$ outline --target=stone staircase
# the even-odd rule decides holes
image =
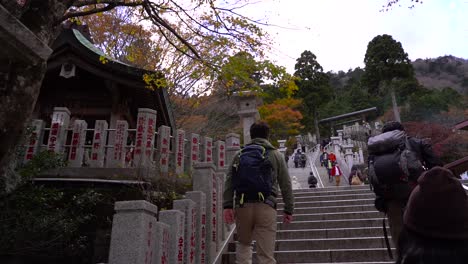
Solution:
[[[374,195],[367,186],[350,186],[346,187],[332,187],[316,189],[307,189],[295,190],[295,212],[293,224],[281,224],[283,203],[280,198],[278,206],[278,226],[275,256],[278,263],[349,263],[367,263],[393,263],[388,256],[382,228],[382,222],[383,214],[376,211],[373,205]],[[229,252],[224,255],[222,263],[229,264],[235,263],[235,242],[229,245]],[[254,253],[253,263],[256,263],[256,258]]]

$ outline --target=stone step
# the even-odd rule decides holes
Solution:
[[[357,190],[370,190],[370,189],[369,185],[361,185],[359,186],[341,186],[335,187],[315,188],[309,188],[299,189],[293,190],[293,193],[312,192],[318,192],[337,191]]]
[[[388,263],[390,260],[388,256],[386,248],[368,248],[366,249],[341,249],[319,250],[301,250],[279,251],[275,251],[275,258],[278,263],[344,263],[354,263],[358,262],[365,263],[382,263]],[[223,256],[222,264],[235,264],[235,252],[229,252]],[[251,263],[258,263],[256,257],[256,253],[254,253],[253,262]]]
[[[349,190],[336,191],[330,190],[316,191],[312,191],[300,190],[301,192],[298,191],[294,192],[294,197],[302,197],[321,196],[331,196],[339,194],[355,194],[368,193],[372,193],[374,192],[368,189],[364,190],[360,189],[354,190],[355,189],[351,189]]]
[[[370,211],[374,211],[376,210],[373,203],[372,204],[354,205],[341,205],[337,206],[321,207],[296,207],[294,211],[294,214],[303,214],[324,213],[345,212],[349,212]]]
[[[351,194],[338,194],[326,196],[300,196],[298,197],[294,196],[295,203],[296,202],[303,202],[307,201],[311,202],[316,201],[321,201],[342,200],[347,200],[362,199],[375,198],[375,194],[373,193],[353,193]],[[282,198],[280,198],[276,200],[279,202],[283,202]]]
[[[340,249],[345,249],[368,248],[382,248],[386,247],[384,237],[358,237],[356,238],[340,238],[318,239],[296,239],[280,240],[276,240],[275,250],[279,251],[300,250],[317,250]],[[235,253],[236,243],[231,243],[228,250]],[[256,242],[253,246],[254,252],[256,249]]]
[[[309,239],[314,238],[318,239],[323,238],[341,238],[364,237],[374,237],[383,236],[383,229],[381,225],[378,227],[364,227],[364,226],[348,228],[338,228],[316,229],[301,229],[293,230],[295,229],[281,230],[277,230],[277,239]],[[387,229],[390,238],[390,232],[387,224]]]
[[[375,210],[373,211],[364,211],[346,212],[326,213],[304,214],[294,213],[293,217],[294,221],[304,221],[331,220],[360,219],[375,218],[384,217],[384,214]],[[278,214],[278,221],[283,218],[283,214]]]
[[[336,264],[393,264],[396,262],[392,261],[385,261],[381,262],[333,262]],[[315,264],[329,264],[329,262],[325,263],[312,263]],[[299,264],[297,263],[293,263],[287,262],[289,263],[282,263],[285,264]],[[310,262],[308,263],[300,263],[303,264],[311,264]]]
[[[295,208],[319,207],[340,206],[344,206],[368,204],[373,204],[375,199],[373,198],[367,198],[363,199],[343,200],[316,201],[311,202],[307,201],[295,202]],[[278,209],[279,209],[283,208],[284,204],[281,202],[277,204]]]
[[[337,220],[331,220],[325,221],[321,220],[313,221],[294,221],[288,224],[283,224],[282,222],[278,222],[277,230],[287,230],[310,229],[320,229],[341,228],[366,227],[382,227],[382,218],[369,218],[365,219],[359,219]]]

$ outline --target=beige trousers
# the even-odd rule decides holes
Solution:
[[[264,203],[247,203],[241,208],[236,208],[236,224],[238,240],[236,251],[236,264],[252,264],[252,250],[251,243],[254,238],[256,241],[256,247],[258,262],[260,264],[275,264],[274,253],[277,224],[277,214],[275,209]]]

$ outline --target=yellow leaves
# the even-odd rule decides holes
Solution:
[[[103,64],[107,64],[109,61],[106,57],[101,55],[99,58],[99,61]]]
[[[167,83],[165,78],[160,78],[155,75],[157,74],[152,73],[150,74],[143,74],[143,81],[147,84],[146,87],[147,88],[153,91],[156,89],[163,88],[167,87]]]

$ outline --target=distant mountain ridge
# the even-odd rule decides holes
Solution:
[[[415,72],[416,77],[420,84],[430,89],[442,89],[448,87],[450,87],[464,95],[468,95],[468,60],[449,55],[438,57],[439,58],[418,59],[412,62]]]

